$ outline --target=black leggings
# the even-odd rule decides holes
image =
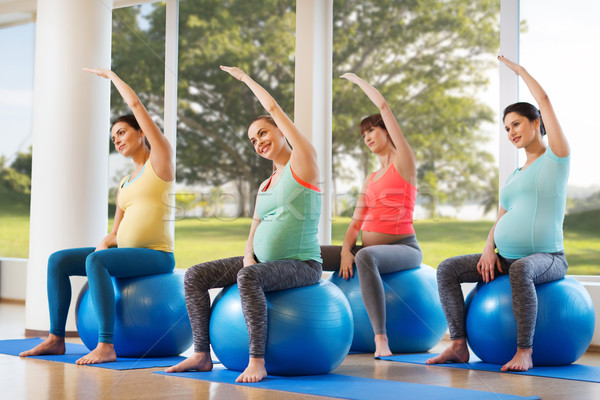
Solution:
[[[210,352],[209,326],[210,318],[210,299],[208,289],[228,286],[237,283],[239,289],[242,307],[250,339],[250,357],[257,358],[264,358],[267,334],[267,304],[264,292],[274,291],[316,284],[320,280],[322,272],[321,263],[316,261],[280,260],[255,264],[243,268],[243,257],[233,257],[195,265],[188,269],[185,275],[185,290],[186,304],[193,332],[195,352]]]
[[[535,285],[557,280],[565,276],[567,269],[567,262],[563,251],[555,253],[536,253],[517,260],[503,258],[498,255],[504,274],[509,273],[512,295],[513,311],[517,324],[517,347],[527,349],[532,347],[537,313],[537,295],[535,289]],[[438,288],[441,301],[448,324],[451,340],[466,338],[465,304],[460,284],[464,282],[481,282],[482,278],[477,269],[477,265],[482,254],[472,254],[449,258],[438,265],[437,274]],[[503,274],[496,270],[497,275]]]

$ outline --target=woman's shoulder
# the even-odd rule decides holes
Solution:
[[[564,157],[560,157],[553,152],[550,146],[547,146],[546,150],[543,156],[551,159],[559,163],[568,163],[570,159],[570,153]]]

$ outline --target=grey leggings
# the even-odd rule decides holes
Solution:
[[[381,274],[385,274],[418,267],[422,261],[422,252],[415,235],[389,244],[364,247],[360,246],[355,246],[352,251],[355,255],[355,262],[364,303],[375,334],[386,334],[386,318],[385,295]],[[321,246],[321,253],[323,260],[323,270],[332,271],[339,271],[341,259],[341,246]]]
[[[532,347],[537,313],[537,297],[534,285],[553,281],[563,278],[567,270],[567,263],[564,251],[555,253],[536,253],[517,260],[504,258],[498,255],[503,273],[496,271],[496,275],[509,274],[513,303],[513,311],[517,324],[517,347],[527,349]],[[437,274],[438,288],[441,301],[448,324],[451,340],[466,338],[465,304],[460,285],[463,282],[482,282],[482,277],[477,270],[477,264],[482,254],[472,254],[449,258],[438,265]]]
[[[202,263],[191,267],[185,273],[185,290],[186,304],[193,332],[195,352],[210,352],[209,326],[210,318],[210,299],[208,289],[223,287],[238,283],[243,312],[249,334],[250,357],[257,358],[264,358],[267,335],[267,304],[264,292],[274,291],[316,284],[320,279],[322,271],[320,262],[314,261],[281,260],[256,264],[251,266],[243,267],[243,257],[235,257]]]

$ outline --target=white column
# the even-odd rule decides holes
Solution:
[[[514,146],[507,138],[502,116],[502,112],[506,106],[518,101],[518,90],[519,84],[517,75],[504,65],[500,63],[499,72],[500,103],[499,118],[500,139],[499,142],[499,189],[502,189],[508,177],[518,165],[518,151]],[[520,7],[519,0],[501,0],[500,35],[500,54],[518,63],[519,57],[519,45]]]
[[[296,47],[295,70],[295,97],[294,120],[299,130],[309,137],[318,154],[318,165],[321,173],[322,207],[319,228],[319,240],[321,244],[331,244],[331,238],[332,139],[332,47],[333,25],[333,0],[304,0],[296,2]]]
[[[47,331],[49,327],[46,284],[48,256],[55,251],[66,248],[89,246],[96,246],[107,231],[108,165],[110,103],[110,81],[82,71],[82,66],[110,68],[112,0],[38,0],[37,12],[34,90],[32,187],[30,225],[30,248],[27,283],[25,328],[29,331]],[[82,280],[73,285],[73,295],[67,331],[75,331],[74,307]]]
[[[170,142],[173,149],[173,162],[175,163],[176,156],[177,124],[177,100],[178,78],[178,36],[179,14],[179,0],[166,0],[166,26],[165,49],[165,82],[164,105],[164,133]]]

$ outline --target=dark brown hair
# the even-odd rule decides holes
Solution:
[[[126,114],[128,115],[123,115],[119,117],[112,123],[111,128],[115,125],[120,122],[126,123],[127,124],[136,130],[141,130],[141,128],[139,124],[134,115],[130,114]],[[148,140],[144,135],[144,140],[145,144],[148,149],[152,149]]]
[[[526,118],[531,122],[535,121],[536,119],[540,119],[540,132],[543,137],[546,133],[545,127],[544,125],[539,110],[533,105],[527,102],[518,102],[508,106],[504,109],[503,118],[503,122],[508,113],[514,112]]]
[[[373,127],[380,127],[386,131],[387,133],[387,129],[383,121],[381,114],[375,114],[367,117],[362,120],[360,124],[359,130],[361,135],[362,135],[369,129]]]
[[[250,127],[254,122],[264,120],[276,127],[278,126],[270,115],[260,115],[252,120],[249,125]]]

